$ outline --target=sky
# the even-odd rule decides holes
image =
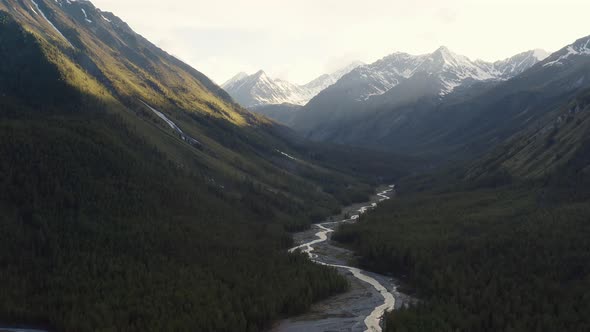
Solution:
[[[113,12],[124,20],[136,31],[160,47],[196,68],[220,84],[239,72],[254,73],[261,68],[272,77],[285,79],[295,83],[303,84],[325,73],[332,72],[356,60],[370,63],[396,51],[418,54],[430,53],[443,44],[454,52],[471,58],[492,61],[503,59],[527,50],[540,48],[553,52],[590,33],[589,15],[590,0],[362,0],[123,0],[91,0],[101,10]]]

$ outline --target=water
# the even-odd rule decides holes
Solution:
[[[377,194],[368,205],[352,207],[353,214],[348,219],[332,222],[325,222],[314,226],[320,230],[311,237],[303,235],[304,242],[292,248],[288,252],[300,251],[307,254],[312,261],[319,264],[333,267],[347,271],[354,278],[372,288],[372,292],[367,293],[360,285],[361,291],[356,290],[360,295],[350,297],[346,300],[332,306],[324,304],[326,314],[322,315],[321,309],[310,317],[301,317],[285,321],[278,325],[273,331],[320,331],[329,330],[352,331],[364,331],[377,332],[382,331],[381,320],[385,313],[392,310],[396,307],[396,288],[390,278],[339,263],[343,261],[342,256],[346,250],[335,248],[329,244],[329,235],[338,226],[345,223],[358,222],[362,214],[376,207],[378,203],[390,199],[389,195],[394,189],[393,185]],[[317,251],[318,247],[322,251],[321,256]],[[367,307],[373,311],[366,312]],[[360,326],[359,319],[364,326]]]

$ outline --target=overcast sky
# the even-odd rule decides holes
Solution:
[[[369,63],[396,51],[420,54],[432,52],[440,45],[445,45],[455,52],[474,59],[499,60],[529,49],[539,48],[555,51],[579,38],[590,34],[590,0],[327,0],[98,0],[91,1],[102,10],[113,12],[127,22],[137,32],[172,54],[187,62],[217,82],[222,83],[240,71],[251,73],[263,68],[270,76],[283,78],[298,83],[304,83],[324,73],[332,71],[356,59]]]

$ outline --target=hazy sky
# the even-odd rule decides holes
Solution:
[[[95,5],[103,10],[113,12],[127,22],[133,29],[170,53],[187,62],[220,84],[240,71],[251,73],[263,68],[269,75],[303,83],[355,60],[359,60],[369,63],[396,51],[418,54],[433,52],[440,44],[473,59],[499,60],[529,49],[540,48],[555,51],[579,38],[590,34],[590,0],[362,0],[101,0],[91,0]]]

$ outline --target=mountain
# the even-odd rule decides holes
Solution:
[[[325,88],[333,84],[341,77],[363,63],[358,62],[354,62],[349,65],[331,74],[325,74],[304,85],[297,85],[283,80],[270,78],[265,72],[261,70],[251,76],[244,73],[239,73],[221,86],[241,105],[248,108],[270,105],[290,104],[297,105],[303,105]]]
[[[305,104],[311,97],[310,92],[301,87],[284,80],[270,78],[264,71],[261,70],[256,73],[248,76],[238,75],[221,86],[241,105],[249,108],[263,105],[289,103],[298,105]]]
[[[501,142],[531,125],[545,121],[558,106],[567,103],[579,93],[590,86],[590,52],[588,48],[590,36],[580,39],[556,52],[516,77],[485,89],[479,94],[466,98],[458,98],[455,102],[442,104],[430,121],[441,121],[444,115],[447,120],[448,125],[442,126],[433,134],[431,143],[435,140],[440,143],[452,145],[466,154],[475,154]]]
[[[550,54],[542,49],[533,50],[521,53],[507,59],[495,62],[493,65],[494,70],[499,74],[496,75],[503,79],[509,79],[512,77],[516,76],[535,65],[537,63],[546,59]]]
[[[326,96],[338,83],[310,102],[294,121],[294,126],[313,139],[371,147],[406,154],[430,155],[438,161],[459,158],[468,158],[483,153],[489,148],[513,135],[530,123],[539,120],[558,105],[571,98],[574,94],[588,85],[588,55],[584,53],[587,37],[567,46],[509,80],[498,79],[466,82],[442,97],[434,93],[441,87],[439,74],[432,81],[430,75],[415,75],[382,95],[371,98],[367,101],[345,106],[338,102],[332,104]],[[416,86],[431,93],[426,96],[415,95]],[[314,121],[318,124],[308,126]],[[534,56],[534,51],[528,54]],[[311,113],[318,110],[322,112]]]
[[[584,310],[556,311],[548,314],[546,309],[564,304],[576,308],[590,307],[590,270],[582,262],[590,260],[590,246],[587,242],[590,206],[590,56],[588,48],[590,36],[567,46],[513,79],[484,89],[475,99],[436,109],[440,113],[429,129],[446,128],[432,136],[439,142],[438,149],[447,152],[448,138],[480,153],[477,158],[454,164],[451,168],[402,179],[396,183],[397,196],[368,215],[362,222],[345,225],[332,238],[358,251],[360,265],[379,272],[402,276],[406,286],[419,294],[422,305],[386,313],[386,326],[393,331],[495,331],[547,329],[570,331],[584,330],[590,323]],[[456,123],[461,123],[454,132],[443,133]],[[521,303],[535,303],[534,308],[526,307]],[[533,275],[535,283],[526,283]]]
[[[316,139],[322,139],[322,128],[329,127],[331,122],[340,124],[366,112],[384,108],[392,108],[417,101],[419,99],[427,97],[442,99],[457,89],[464,89],[479,82],[499,82],[510,78],[521,73],[544,57],[543,51],[529,51],[502,61],[490,63],[479,60],[473,61],[466,57],[454,53],[445,47],[440,47],[432,53],[418,56],[402,53],[394,53],[372,64],[360,67],[347,74],[343,78],[311,100],[290,124],[296,129]]]
[[[54,331],[147,330],[258,331],[266,329],[273,319],[305,310],[311,303],[347,288],[337,272],[313,264],[303,257],[285,254],[291,241],[287,230],[301,229],[340,210],[340,204],[363,200],[372,192],[368,179],[344,170],[353,167],[323,159],[321,153],[288,130],[237,105],[228,94],[206,76],[162,50],[138,34],[114,14],[100,10],[88,1],[58,0],[0,0],[0,172],[0,242],[1,280],[7,292],[0,292],[0,321],[17,325],[36,325]]]
[[[325,74],[311,81],[303,86],[306,90],[312,91],[314,96],[335,83],[341,78],[356,68],[357,68],[365,64],[359,61],[355,61],[350,64],[330,74]]]

